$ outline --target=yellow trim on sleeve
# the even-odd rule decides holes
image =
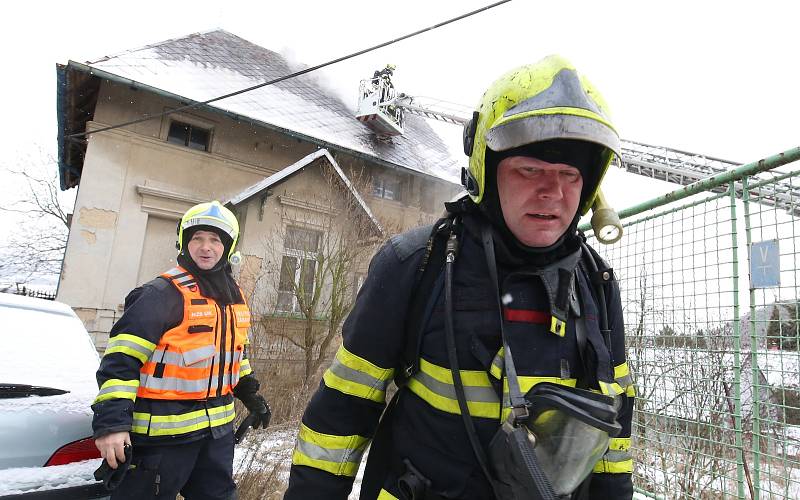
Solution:
[[[381,403],[385,402],[385,391],[375,387],[344,379],[335,374],[331,370],[327,370],[323,375],[323,379],[326,386],[330,388],[346,394]]]
[[[156,349],[156,344],[135,335],[122,333],[116,335],[110,339],[106,350],[104,356],[115,353],[121,353],[136,358],[143,364],[147,361],[152,353]],[[123,342],[128,342],[140,347],[139,349],[130,346],[120,345]]]
[[[630,449],[631,445],[631,438],[629,437],[627,438],[611,438],[609,442],[609,450],[616,451],[626,451]]]
[[[593,470],[594,473],[614,473],[618,474],[625,473],[629,474],[633,472],[633,460],[631,459],[619,462],[610,462],[605,459],[601,459],[595,466]]]
[[[369,375],[374,378],[385,381],[391,379],[394,373],[394,368],[383,368],[378,366],[366,359],[356,355],[347,350],[342,344],[336,355],[339,361],[345,366],[349,368]]]
[[[321,433],[313,430],[301,423],[297,438],[298,443],[292,455],[292,465],[303,465],[319,469],[340,476],[355,477],[361,461],[361,457],[370,439],[357,435],[340,436]],[[308,455],[300,450],[303,443],[308,445],[312,448],[320,450],[320,456],[316,458]],[[340,460],[325,460],[322,456],[332,457],[339,455]]]

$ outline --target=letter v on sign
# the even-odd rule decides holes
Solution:
[[[750,289],[780,287],[780,259],[779,244],[778,240],[767,240],[759,242],[755,242],[751,244],[750,253]]]

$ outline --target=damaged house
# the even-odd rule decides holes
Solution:
[[[295,72],[283,56],[221,30],[175,39],[85,63],[72,62],[58,66],[59,175],[62,189],[79,188],[56,298],[74,307],[102,352],[111,326],[121,313],[126,293],[175,265],[176,224],[185,210],[196,203],[218,199],[233,209],[241,222],[239,279],[252,304],[261,304],[260,314],[298,318],[311,292],[320,290],[324,300],[336,288],[320,272],[324,248],[366,248],[341,278],[355,293],[375,245],[396,232],[434,220],[441,212],[442,202],[458,192],[456,162],[447,147],[422,118],[407,116],[404,135],[381,139],[353,117],[353,109],[305,75],[186,110],[163,114],[191,103],[202,102]],[[358,221],[356,232],[343,239],[342,224]],[[137,123],[93,133],[105,127],[150,117]]]

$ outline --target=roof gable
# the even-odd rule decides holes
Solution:
[[[226,202],[225,205],[231,208],[237,206],[258,195],[264,191],[284,181],[319,159],[325,159],[336,175],[353,197],[358,205],[372,223],[377,235],[384,236],[384,230],[379,222],[363,199],[358,191],[329,152],[325,149],[321,149],[304,157],[295,163],[284,168],[278,172],[250,186]]]

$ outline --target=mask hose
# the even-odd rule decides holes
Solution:
[[[455,233],[452,229],[446,245],[445,282],[445,334],[449,362],[457,399],[460,411],[472,449],[483,473],[494,490],[494,483],[486,462],[485,453],[477,437],[477,432],[469,412],[459,368],[454,335],[453,316],[452,284],[453,280],[453,269],[458,249],[458,241]],[[495,497],[499,497],[495,491]]]

